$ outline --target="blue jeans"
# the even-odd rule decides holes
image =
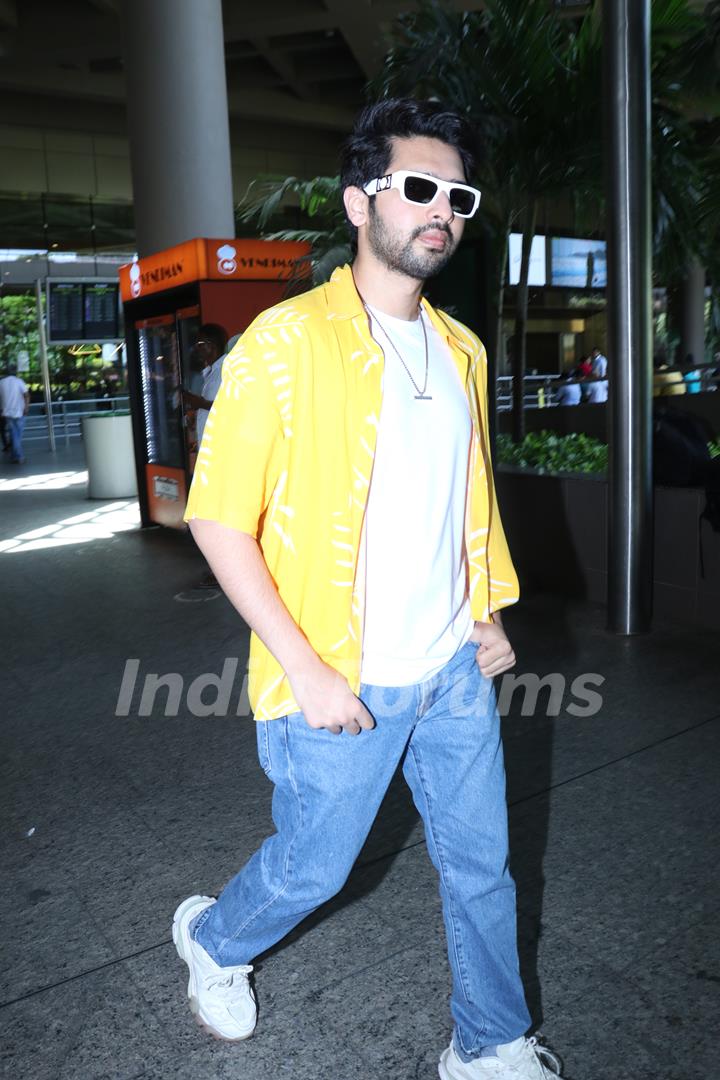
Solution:
[[[451,1004],[456,1047],[463,1057],[476,1056],[484,1046],[508,1042],[525,1033],[530,1023],[518,970],[514,881],[509,874],[505,775],[493,683],[481,674],[475,660],[477,645],[468,642],[441,672],[421,684],[397,689],[363,685],[359,695],[376,720],[376,727],[355,736],[311,729],[300,713],[256,724],[261,766],[275,785],[272,810],[276,830],[221,892],[218,902],[200,915],[194,928],[195,938],[222,967],[250,962],[341,889],[366,838],[391,779],[406,750],[402,769],[424,823],[429,854],[438,872],[453,984]]]
[[[22,446],[22,438],[26,417],[6,417],[5,420],[9,434],[10,442],[11,462],[22,462],[24,458]]]

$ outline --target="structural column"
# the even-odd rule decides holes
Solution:
[[[603,0],[605,144],[608,242],[608,346],[610,386],[609,417],[610,448],[608,598],[608,627],[616,633],[630,634],[649,629],[652,610],[653,567],[652,560],[651,354],[652,346],[650,135],[650,0]]]
[[[695,365],[704,363],[705,331],[705,269],[698,261],[693,261],[687,268],[683,281],[682,296],[682,320],[681,331],[680,362],[684,364],[690,354]]]
[[[221,0],[127,0],[123,3],[128,119],[138,253],[143,256],[197,236],[234,237],[234,223],[228,113]]]

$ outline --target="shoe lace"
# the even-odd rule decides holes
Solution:
[[[539,1061],[544,1071],[546,1062],[553,1066],[553,1075],[560,1077],[562,1065],[558,1057],[554,1054],[546,1047],[539,1042],[537,1036],[532,1036],[526,1040],[525,1046],[528,1057]]]
[[[219,994],[219,996],[230,996],[235,985],[235,981],[237,976],[246,981],[248,976],[253,970],[252,965],[239,965],[229,968],[223,969],[222,973],[215,973],[205,976],[204,981],[205,988]]]

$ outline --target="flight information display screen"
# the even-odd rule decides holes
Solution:
[[[98,343],[118,340],[122,337],[119,302],[119,283],[114,280],[47,280],[46,332],[48,344]]]

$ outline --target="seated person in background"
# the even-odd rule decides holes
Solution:
[[[686,393],[686,387],[682,373],[676,369],[671,369],[662,357],[657,357],[654,362],[653,389],[653,397],[681,395]]]
[[[574,379],[572,371],[565,371],[561,375],[559,380],[555,388],[555,398],[557,405],[578,405],[581,401],[581,390],[580,386]]]

